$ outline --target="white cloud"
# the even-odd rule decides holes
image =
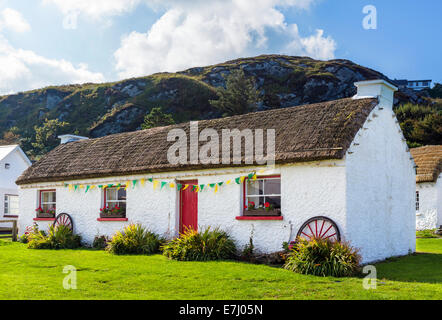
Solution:
[[[25,32],[30,30],[31,29],[29,24],[28,23],[23,17],[20,12],[10,8],[4,8],[0,13],[0,30],[3,29],[7,29],[16,32]]]
[[[155,0],[149,4],[158,7],[164,6],[167,10],[146,33],[133,32],[123,37],[120,48],[114,53],[118,73],[121,78],[137,76],[163,71],[175,71],[187,68],[215,63],[240,56],[252,55],[258,53],[267,48],[269,31],[277,32],[285,42],[281,51],[288,54],[306,55],[321,59],[333,58],[336,44],[332,38],[323,36],[323,30],[318,30],[316,34],[306,37],[299,36],[297,24],[287,24],[279,7],[294,7],[307,10],[314,0],[259,0],[249,1],[239,0],[185,1],[169,0],[163,1]]]
[[[63,27],[66,29],[75,29],[77,26],[77,22],[78,16],[83,15],[96,20],[99,20],[105,17],[120,15],[124,13],[132,11],[142,0],[42,0],[43,4],[51,4],[56,6],[65,16],[63,23]]]
[[[49,59],[41,56],[29,50],[17,49],[11,46],[9,42],[4,37],[0,35],[0,71],[0,94],[4,94],[44,87],[49,85],[79,83],[90,82],[104,82],[104,76],[100,73],[96,73],[89,71],[88,66],[84,64],[76,66],[65,60]]]

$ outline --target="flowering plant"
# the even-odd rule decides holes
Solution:
[[[100,209],[100,215],[107,216],[123,216],[125,213],[125,209],[120,207],[117,205],[113,207],[107,206],[106,206]]]
[[[41,206],[39,207],[35,210],[37,214],[37,216],[41,215],[48,216],[55,216],[55,212],[56,212],[55,208],[51,208],[46,210],[42,209]]]

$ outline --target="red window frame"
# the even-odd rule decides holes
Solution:
[[[103,207],[106,207],[107,205],[107,189],[109,188],[104,188],[104,194],[103,203]],[[121,189],[125,189],[126,187],[125,185],[121,185],[120,188]],[[111,188],[111,189],[116,188],[118,187],[114,186],[112,187]],[[126,191],[126,198],[127,196],[127,189]],[[127,205],[127,201],[126,199],[126,203]]]
[[[56,189],[48,189],[44,190],[39,190],[39,209],[42,205],[42,192],[55,192],[56,194]],[[57,206],[55,203],[55,209],[56,209],[56,205]],[[56,203],[57,201],[54,202]]]
[[[243,184],[243,202],[242,211],[246,210],[244,209],[246,205],[246,182],[248,179],[248,177],[246,177]],[[269,176],[257,176],[257,179],[262,179],[279,178],[280,180],[281,176],[281,175],[273,175]]]

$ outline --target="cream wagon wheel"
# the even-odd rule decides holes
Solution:
[[[310,240],[315,238],[318,239],[328,239],[334,241],[340,241],[341,239],[339,229],[334,221],[326,217],[320,216],[309,219],[305,222],[298,231],[297,238],[302,238],[306,240]]]

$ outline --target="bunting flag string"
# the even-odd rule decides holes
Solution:
[[[145,188],[146,182],[152,183],[154,191],[160,187],[159,190],[163,190],[167,187],[170,189],[175,189],[179,191],[183,191],[189,188],[194,192],[203,192],[211,189],[215,194],[218,193],[221,187],[229,185],[233,183],[239,185],[245,182],[246,180],[253,181],[257,179],[257,172],[252,172],[248,174],[240,176],[234,179],[230,179],[226,181],[222,181],[204,184],[190,184],[176,183],[168,181],[162,181],[152,178],[145,178],[129,180],[124,183],[106,184],[96,185],[72,184],[64,183],[64,187],[71,191],[76,191],[85,189],[85,194],[96,188],[101,189],[114,188],[127,190],[131,185],[133,190],[138,185]],[[259,173],[263,173],[265,171],[260,169]]]

